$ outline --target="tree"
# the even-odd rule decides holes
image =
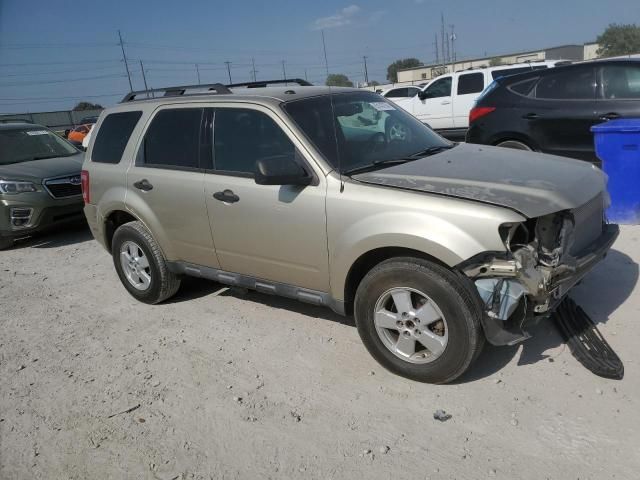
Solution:
[[[416,58],[406,58],[397,60],[388,66],[387,71],[387,79],[393,83],[397,82],[398,80],[397,74],[399,70],[411,68],[421,66],[424,64]]]
[[[326,80],[326,85],[329,86],[354,87],[353,81],[352,83],[347,76],[343,74],[329,74]]]
[[[498,57],[493,57],[495,58],[491,58],[489,62],[489,66],[493,67],[495,66],[499,66],[503,64],[502,58]]]
[[[103,109],[104,107],[98,104],[94,104],[89,102],[83,101],[77,103],[73,110],[74,111],[92,110],[99,109]]]
[[[606,57],[626,55],[640,53],[640,28],[634,24],[610,24],[601,35],[598,36],[596,41],[599,45],[597,52],[598,57]]]
[[[380,85],[380,82],[373,80],[374,81],[370,81],[368,85],[369,86],[375,87]]]

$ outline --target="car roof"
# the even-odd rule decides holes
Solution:
[[[248,88],[244,87],[230,88],[231,93],[193,93],[171,96],[162,96],[148,99],[143,98],[121,103],[116,107],[111,107],[109,110],[127,106],[126,111],[138,105],[163,105],[190,102],[247,102],[269,104],[279,104],[285,102],[335,93],[358,92],[364,92],[364,90],[348,87],[308,86],[291,85],[282,87],[268,87]],[[365,91],[369,94],[374,92]]]
[[[525,80],[532,77],[536,77],[550,75],[558,71],[565,71],[580,68],[591,65],[599,66],[603,65],[620,64],[629,64],[640,65],[640,58],[612,58],[610,59],[598,59],[567,64],[564,64],[557,66],[553,69],[534,70],[517,74],[499,77],[495,80],[500,84],[510,84],[518,81]]]

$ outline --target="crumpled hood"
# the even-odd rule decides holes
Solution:
[[[606,187],[606,177],[604,173],[587,162],[549,155],[506,148],[467,144],[461,144],[439,154],[376,171],[353,175],[354,179],[362,182],[461,198],[510,208],[530,218],[538,217],[558,211],[576,208],[592,199]]]
[[[84,152],[79,152],[78,154],[67,157],[59,157],[37,160],[5,165],[0,164],[0,179],[21,180],[31,181],[37,183],[41,183],[43,179],[48,178],[69,175],[79,175],[81,170],[84,157]]]

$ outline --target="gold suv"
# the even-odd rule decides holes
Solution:
[[[361,338],[372,355],[385,367],[405,377],[428,382],[447,383],[465,372],[486,340],[499,346],[527,339],[526,322],[550,314],[569,290],[601,260],[617,236],[618,228],[603,220],[607,198],[604,175],[590,164],[536,153],[448,142],[402,109],[377,94],[362,90],[311,86],[302,81],[288,80],[286,84],[200,85],[132,93],[100,116],[83,165],[82,182],[86,216],[95,238],[112,254],[115,268],[126,290],[139,301],[155,304],[175,295],[183,276],[189,275],[327,306],[340,314],[354,315]]]

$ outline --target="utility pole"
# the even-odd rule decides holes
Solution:
[[[147,98],[149,98],[147,81],[146,80],[146,76],[142,60],[140,60],[140,66],[142,74],[144,84]]]
[[[455,27],[452,23],[450,26],[451,32],[450,36],[451,42],[451,54],[452,62],[454,65],[456,61],[455,42],[456,38],[455,31]]]
[[[127,58],[125,52],[123,43],[120,30],[118,30],[119,42],[122,52],[129,84],[130,86],[130,91],[133,91],[130,72],[129,70]]]
[[[324,52],[325,64],[327,78],[329,75],[329,70],[327,56],[325,40],[324,34],[324,30],[321,30],[323,47]]]
[[[435,51],[436,59],[435,61],[436,65],[440,63],[439,59],[440,59],[439,55],[438,40],[438,36],[436,32],[435,37]]]
[[[287,79],[285,65],[285,60],[282,60],[283,79],[285,80]]]
[[[252,58],[252,65],[253,81],[256,82],[257,80],[256,74],[255,61],[253,57]]]
[[[231,63],[232,62],[228,61],[223,62],[226,64],[228,72],[229,82],[231,85],[232,83],[231,72],[230,67]]]
[[[444,17],[442,12],[441,15],[441,39],[442,61],[442,66],[444,71],[446,67],[445,65],[446,63],[445,42],[444,21]]]
[[[305,67],[304,71],[305,75],[305,80],[308,81],[307,73],[307,69]]]
[[[200,75],[199,70],[199,65],[196,63],[195,65],[197,77],[198,84],[200,85],[201,83]]]
[[[367,61],[367,56],[363,56],[364,64],[364,70],[365,82],[367,85],[368,87],[369,82],[368,78]]]

